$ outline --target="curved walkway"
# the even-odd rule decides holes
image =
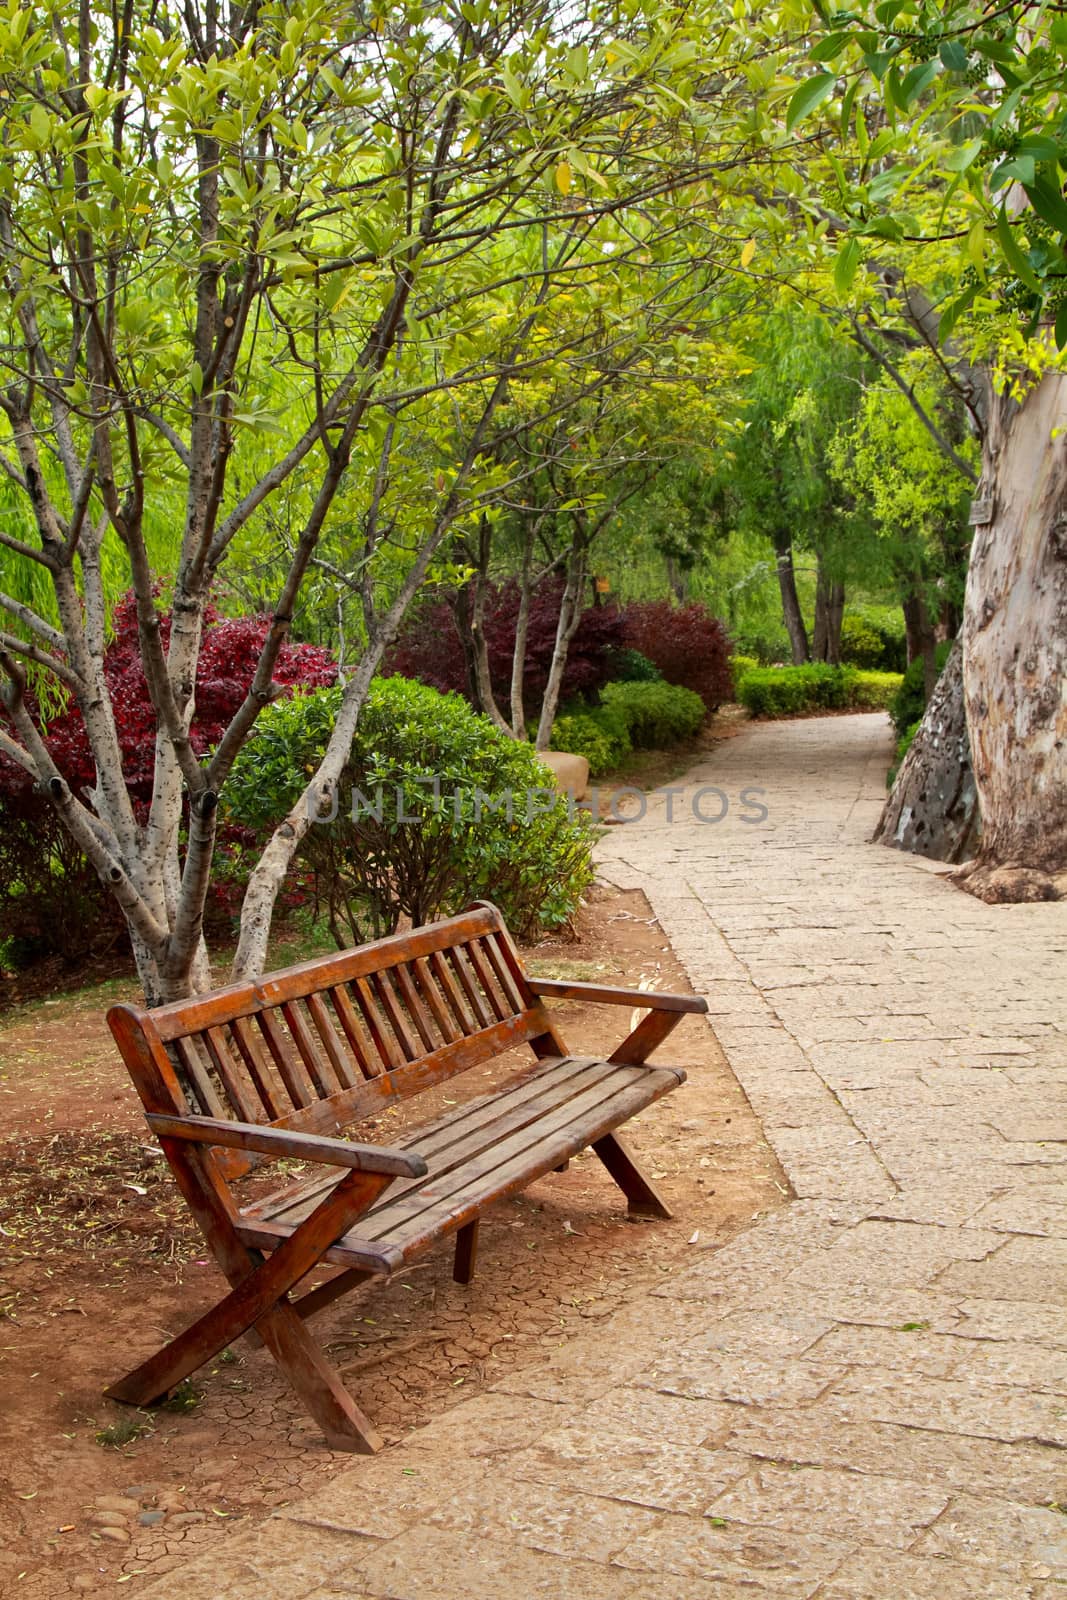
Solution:
[[[675,794],[658,796],[640,822],[610,831],[600,851],[606,876],[645,891],[697,989],[710,995],[713,1025],[797,1193],[794,1203],[665,1283],[580,1345],[453,1410],[386,1457],[354,1463],[317,1496],[144,1592],[193,1600],[389,1597],[400,1600],[759,1600],[1063,1600],[1067,1578],[1067,1269],[1067,1101],[1067,905],[990,908],[955,891],[929,864],[866,843],[879,810],[890,741],[884,718],[865,716],[754,726],[717,748]]]

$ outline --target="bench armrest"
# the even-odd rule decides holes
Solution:
[[[420,1155],[397,1148],[366,1145],[282,1128],[197,1116],[148,1113],[146,1119],[156,1136],[177,1139],[332,1165],[352,1170],[415,1178],[425,1176],[429,1168]]]
[[[708,1002],[702,996],[680,995],[627,988],[609,987],[586,983],[543,979],[528,977],[529,986],[538,997],[581,1000],[591,1003],[617,1004],[652,1010],[686,1013],[706,1014],[708,1010]]]

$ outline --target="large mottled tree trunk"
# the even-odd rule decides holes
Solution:
[[[983,832],[979,858],[959,880],[968,890],[990,901],[1058,898],[1067,893],[1067,374],[1051,370],[1019,401],[1004,393],[992,401],[975,519],[977,524],[968,576],[963,629],[964,688]]]
[[[964,705],[961,645],[954,647],[896,779],[873,838],[887,845],[950,863],[960,863],[974,855],[979,825],[977,795],[971,764]]]
[[[789,635],[794,664],[804,664],[809,658],[808,641],[806,629],[797,594],[791,535],[786,534],[775,538],[776,565],[782,604],[784,622]]]

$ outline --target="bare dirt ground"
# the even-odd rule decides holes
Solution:
[[[0,1593],[41,1600],[104,1592],[160,1574],[290,1500],[301,1498],[352,1458],[329,1451],[264,1352],[241,1341],[161,1411],[139,1412],[103,1400],[102,1387],[216,1300],[222,1284],[148,1134],[103,1019],[107,1004],[137,992],[130,977],[111,977],[92,988],[14,1008],[0,1020],[0,1455]],[[682,1263],[694,1242],[725,1241],[786,1200],[786,1182],[710,1032],[699,1019],[687,1019],[661,1056],[688,1066],[690,1081],[631,1125],[630,1136],[676,1213],[672,1223],[629,1224],[621,1194],[589,1153],[498,1209],[483,1222],[478,1278],[469,1289],[454,1285],[447,1242],[388,1284],[370,1284],[317,1318],[316,1329],[368,1413],[391,1443],[471,1393],[538,1359]],[[577,939],[549,938],[524,954],[541,975],[684,989],[690,988],[643,896],[600,887],[582,917]],[[363,1135],[389,1140],[400,1120],[425,1121],[448,1101],[482,1092],[516,1065],[517,1054],[363,1126]],[[575,1053],[600,1052],[628,1030],[629,1012],[565,1004],[554,1009]]]

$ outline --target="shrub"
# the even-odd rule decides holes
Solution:
[[[817,710],[886,708],[897,691],[901,681],[898,675],[878,672],[861,672],[851,667],[837,667],[819,663],[795,667],[749,669],[740,678],[738,697],[754,716],[775,717],[801,716]]]
[[[62,827],[52,806],[24,770],[0,755],[0,938],[9,961],[23,963],[57,953],[72,962],[124,935],[125,924],[116,904]],[[203,755],[218,739],[246,696],[271,619],[267,616],[225,619],[209,607],[198,666],[195,713],[190,732],[195,752]],[[143,819],[151,798],[154,756],[155,717],[140,661],[135,602],[129,594],[115,605],[104,667],[114,706],[124,774],[138,816]],[[95,786],[95,767],[79,711],[72,702],[45,723],[45,743],[75,794]],[[206,914],[209,924],[229,926],[248,877],[247,837],[236,829],[222,829],[217,846],[221,869],[213,878]],[[273,678],[283,687],[324,685],[336,680],[336,662],[329,651],[303,643],[284,645]],[[170,618],[163,612],[159,626],[165,649],[169,640]],[[280,905],[291,903],[288,890]]]
[[[624,717],[631,744],[636,748],[663,749],[696,735],[706,715],[706,706],[701,696],[694,691],[672,683],[616,683],[607,685],[602,696],[603,708]]]
[[[788,633],[782,623],[759,627],[733,628],[732,632],[735,648],[744,655],[755,658],[756,662],[765,665],[787,663],[792,660],[792,648]]]
[[[637,649],[623,648],[609,652],[608,662],[610,673],[610,681],[627,682],[649,682],[664,681],[662,672],[645,656]]]
[[[699,695],[680,686],[659,682],[610,683],[604,690],[600,704],[592,707],[572,706],[555,720],[551,748],[585,756],[589,760],[591,776],[599,777],[617,767],[634,748],[664,749],[696,734],[707,712]]]
[[[588,760],[591,776],[599,777],[619,764],[631,748],[627,739],[623,746],[605,729],[594,710],[581,710],[563,714],[555,719],[550,748],[581,756]]]
[[[926,704],[924,663],[921,657],[917,657],[908,667],[897,692],[889,704],[890,715],[898,735],[902,735],[923,716]],[[942,671],[951,649],[951,640],[938,645],[936,651],[936,663],[938,674]]]
[[[734,689],[734,699],[739,698],[738,689],[741,679],[749,670],[759,667],[760,663],[756,657],[746,655],[736,654],[731,657],[731,673]]]
[[[733,696],[733,685],[729,664],[730,644],[725,625],[699,601],[675,608],[668,600],[630,603],[623,612],[623,624],[626,643],[650,659],[668,683],[683,686],[698,694],[708,710],[713,711]]]
[[[861,618],[853,616],[844,616],[841,627],[841,661],[862,668],[876,669],[882,666],[884,649],[884,637],[868,623]]]
[[[895,750],[893,762],[888,770],[886,780],[887,790],[891,791],[895,783],[898,772],[914,740],[921,722],[921,718],[909,727],[899,738]]]
[[[902,677],[900,673],[880,671],[863,671],[855,669],[848,705],[861,709],[881,710],[889,708],[902,684]]]
[[[455,612],[456,590],[431,589],[411,612],[383,661],[382,676],[399,675],[469,698],[470,684]],[[612,675],[611,658],[624,645],[622,620],[615,605],[592,606],[583,612],[569,649],[561,691],[562,699],[595,694]],[[524,699],[530,711],[539,707],[549,675],[564,585],[562,578],[552,577],[537,587],[531,599],[524,670]],[[484,629],[492,684],[499,706],[508,707],[520,589],[513,579],[501,586],[491,586],[487,598]]]
[[[492,898],[521,938],[570,922],[593,875],[590,853],[594,830],[585,816],[571,817],[564,796],[548,798],[553,785],[530,745],[509,738],[461,698],[400,677],[375,680],[358,723],[334,819],[312,824],[300,854],[313,873],[317,898],[339,946],[392,932],[403,915],[417,923],[458,910],[475,898]],[[333,687],[273,705],[261,715],[255,734],[238,759],[225,793],[230,815],[252,828],[264,828],[293,805],[303,789],[307,768],[319,761],[332,727],[342,691]]]
[[[906,664],[906,639],[902,611],[897,607],[869,605],[849,608],[842,623],[842,658],[846,663],[888,671],[904,671]]]

